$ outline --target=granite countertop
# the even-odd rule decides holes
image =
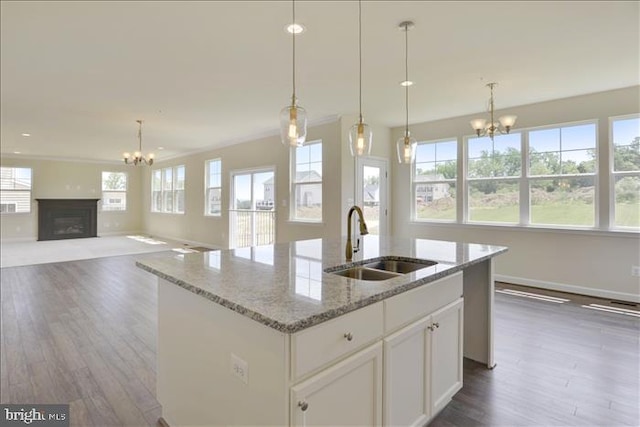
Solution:
[[[435,265],[384,281],[362,281],[324,272],[325,269],[345,264],[344,249],[346,240],[317,239],[236,249],[184,254],[170,254],[164,253],[136,261],[137,266],[185,289],[284,333],[293,333],[354,310],[452,274],[465,268],[507,251],[507,247],[478,244],[421,239],[395,238],[368,235],[361,239],[361,250],[354,254],[353,265],[362,264],[366,260],[387,256],[415,258],[437,261]]]

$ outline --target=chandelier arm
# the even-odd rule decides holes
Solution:
[[[141,158],[142,156],[142,120],[140,120],[138,121],[139,125],[138,137],[139,139],[139,150]]]

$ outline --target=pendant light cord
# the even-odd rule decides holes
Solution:
[[[295,105],[296,99],[295,95],[296,71],[295,67],[296,57],[296,47],[295,42],[296,30],[295,23],[296,25],[295,18],[295,0],[292,0],[292,30],[293,28],[292,35],[293,54],[292,69],[292,80],[293,84],[292,99],[292,105]]]
[[[361,25],[362,27],[361,10],[361,0],[358,1],[359,8],[359,15],[358,24],[359,34],[358,38],[359,42],[358,47],[359,45],[359,114],[360,124],[363,120],[362,113],[362,32]]]
[[[142,156],[142,120],[138,120],[139,126],[138,136],[139,142],[139,150]]]
[[[408,61],[408,37],[409,25],[407,22],[405,25],[405,86],[405,90],[406,94],[405,98],[406,102],[406,119],[405,136],[408,136],[409,132],[408,123],[408,116],[409,102],[408,100],[409,96]]]

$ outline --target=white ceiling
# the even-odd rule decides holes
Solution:
[[[291,94],[291,36],[283,30],[291,18],[291,1],[213,1],[209,2],[165,1],[64,1],[1,1],[1,153],[119,161],[122,151],[133,151],[137,145],[137,119],[144,119],[144,151],[155,151],[159,159],[240,141],[277,132],[279,111],[289,103]],[[363,110],[365,121],[393,127],[404,125],[404,89],[398,83],[404,79],[404,33],[396,28],[401,21],[412,20],[417,25],[409,34],[409,77],[417,83],[410,89],[410,122],[414,123],[484,111],[488,96],[487,81],[497,81],[496,108],[501,108],[637,85],[640,79],[640,2],[584,1],[550,2],[464,1],[363,1]],[[297,1],[297,20],[308,29],[297,38],[297,96],[313,123],[332,116],[358,113],[357,1]]]

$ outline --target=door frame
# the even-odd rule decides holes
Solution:
[[[389,190],[388,167],[388,159],[381,157],[367,156],[369,157],[356,157],[355,190],[355,200],[357,205],[363,207],[363,197],[362,193],[363,185],[363,176],[364,166],[376,167],[380,168],[381,172],[384,176],[383,181],[381,175],[380,191],[380,204],[379,235],[384,236],[389,235]]]
[[[276,178],[277,178],[275,165],[266,165],[266,166],[244,169],[238,169],[229,171],[229,184],[228,233],[228,248],[234,248],[236,247],[232,240],[235,236],[233,234],[233,226],[231,216],[231,212],[236,210],[234,207],[235,184],[234,177],[237,175],[251,175],[251,194],[252,206],[255,210],[255,196],[253,192],[253,174],[258,173],[265,173],[272,172],[274,181],[274,211],[274,237],[273,239],[275,243],[277,232],[277,215]]]

